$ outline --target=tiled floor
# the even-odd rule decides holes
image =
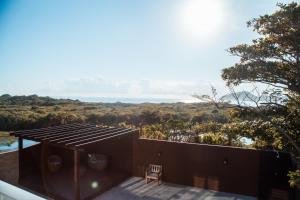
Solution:
[[[118,186],[104,193],[100,196],[95,199],[98,200],[158,200],[256,200],[256,198],[252,197],[233,194],[219,192],[192,187],[174,184],[164,183],[159,186],[153,182],[148,184],[141,178],[136,177],[132,177]]]

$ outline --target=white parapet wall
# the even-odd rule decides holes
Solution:
[[[38,196],[20,188],[0,180],[0,200],[46,200],[45,198]]]

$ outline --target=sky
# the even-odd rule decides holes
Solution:
[[[37,94],[42,96],[65,97],[81,96],[90,97],[164,98],[189,99],[192,94],[209,94],[211,85],[215,86],[220,95],[228,93],[225,87],[225,83],[221,78],[221,73],[223,68],[232,66],[239,59],[230,55],[226,50],[231,47],[243,43],[250,43],[252,39],[259,37],[245,23],[251,19],[275,11],[277,1],[269,0],[131,0],[91,0],[87,1],[61,0],[0,0],[0,94],[23,95]],[[242,85],[238,90],[244,90]]]

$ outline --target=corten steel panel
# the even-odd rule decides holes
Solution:
[[[19,157],[20,161],[19,170],[20,171],[19,175],[19,184],[29,188],[35,191],[40,193],[44,193],[41,170],[40,166],[41,162],[40,158],[41,158],[41,144],[37,144],[23,149],[22,152],[23,157]]]
[[[262,171],[261,166],[261,159],[266,159],[261,156],[263,151],[256,150],[208,145],[181,143],[155,140],[139,139],[134,143],[133,172],[134,176],[144,176],[145,169],[148,164],[163,164],[163,180],[167,182],[195,186],[219,191],[235,193],[253,196],[257,196],[260,185],[259,182],[260,181],[259,177],[264,175],[267,171]],[[287,169],[288,165],[284,166],[281,165],[276,167]],[[274,152],[264,152],[268,155],[273,158],[270,154]],[[268,168],[273,168],[269,164]]]
[[[21,159],[19,168],[22,172],[20,173],[23,174],[25,176],[31,173],[31,172],[35,172],[39,173],[40,171],[40,161],[41,153],[40,155],[41,145],[39,144],[35,144],[35,145],[25,148],[22,151],[23,157],[19,159]]]
[[[265,151],[261,153],[260,165],[259,186],[259,195],[261,199],[265,199],[271,196],[276,196],[276,193],[281,193],[281,196],[288,196],[288,199],[294,199],[294,191],[290,188],[288,184],[287,185],[289,179],[287,175],[289,170],[294,170],[293,165],[290,154],[285,153],[271,152]]]
[[[19,170],[19,166],[18,157],[19,159],[18,151],[12,151],[8,152],[0,153],[0,180],[2,180],[8,183],[15,185],[18,183]]]
[[[50,144],[45,144],[44,147],[40,144],[23,149],[23,156],[21,162],[20,170],[26,175],[21,181],[25,187],[29,188],[37,192],[50,196],[55,197],[55,199],[70,199],[74,192],[72,180],[73,180],[73,166],[74,168],[73,150],[68,149]],[[80,164],[85,166],[89,170],[87,163],[87,153],[97,153],[107,155],[109,159],[107,170],[111,173],[110,178],[105,177],[105,179],[109,180],[108,187],[110,187],[100,191],[83,191],[81,186],[81,192],[84,197],[98,195],[123,181],[130,176],[132,176],[133,144],[133,139],[136,138],[137,132],[132,132],[134,133],[117,136],[97,143],[92,143],[86,147],[83,151],[80,151]],[[48,156],[53,154],[61,156],[63,161],[62,167],[58,173],[50,173],[46,166]],[[44,161],[45,169],[43,173],[41,165],[42,164],[41,157],[42,153],[45,159]],[[62,187],[57,187],[58,183],[66,182]],[[83,181],[79,184],[91,184]]]
[[[108,168],[112,170],[123,171],[121,172],[128,173],[130,176],[132,172],[133,146],[133,140],[134,134],[129,134],[121,136],[105,140],[96,144],[92,144],[85,148],[85,152],[88,153],[97,153],[107,155],[109,160],[108,164]]]

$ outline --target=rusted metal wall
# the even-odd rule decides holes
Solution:
[[[123,171],[127,173],[131,174],[132,170],[133,140],[134,134],[128,134],[105,140],[101,142],[87,146],[81,154],[81,164],[87,166],[87,153],[94,153],[103,154],[108,156],[108,169]],[[31,174],[32,172],[37,173],[41,171],[41,145],[39,144],[23,149],[23,158],[21,161],[21,166],[19,170],[24,171],[24,174]],[[73,155],[72,151],[68,150],[58,147],[50,145],[46,147],[45,157],[48,158],[49,155],[60,155],[63,159],[63,169],[73,168]]]
[[[18,151],[11,151],[9,152],[4,152],[0,153],[0,180],[3,180],[9,183],[16,184],[18,183],[19,166],[18,159]]]
[[[20,184],[32,190],[48,196],[56,197],[54,199],[72,199],[71,196],[75,193],[73,185],[74,155],[72,150],[68,150],[63,148],[51,145],[45,145],[44,147],[40,144],[23,149],[22,154],[20,169],[22,176]],[[87,154],[92,153],[103,154],[108,156],[108,162],[107,171],[113,175],[110,179],[105,177],[102,179],[108,182],[107,186],[106,183],[101,183],[101,187],[107,187],[108,188],[99,188],[99,191],[93,190],[91,192],[86,189],[92,183],[83,181],[80,183],[86,185],[86,187],[81,188],[81,192],[86,196],[98,195],[102,192],[120,183],[132,175],[133,163],[133,144],[136,134],[130,134],[122,135],[108,139],[86,146],[83,151],[80,151],[80,164],[87,170],[92,170],[88,168],[87,158],[88,158]],[[46,167],[48,155],[58,155],[62,157],[63,163],[62,167],[58,173],[51,173]],[[64,181],[66,184],[61,188],[56,187],[57,183]],[[44,155],[44,170],[41,166],[42,162],[42,155]]]
[[[36,173],[40,173],[40,168],[41,160],[40,162],[41,156],[41,152],[40,154],[41,145],[39,144],[38,144],[22,149],[22,158],[20,158],[20,176],[30,176],[32,172]]]
[[[120,171],[128,174],[131,175],[132,171],[133,149],[133,140],[135,136],[135,134],[128,134],[124,135],[105,140],[96,144],[93,144],[85,148],[85,152],[86,154],[91,153],[96,153],[103,154],[107,156],[108,156],[108,169],[110,169],[116,171]]]
[[[173,142],[141,139],[137,139],[137,134],[129,134],[99,142],[87,147],[81,156],[81,160],[82,164],[86,164],[86,153],[98,153],[107,155],[109,159],[108,169],[114,171],[123,172],[129,176],[144,176],[145,168],[150,164],[163,164],[163,181],[180,184],[200,187],[220,191],[260,197],[260,199],[267,199],[272,195],[270,191],[282,190],[290,192],[287,183],[288,179],[286,175],[292,166],[289,154],[247,149],[220,146]],[[40,163],[41,149],[39,144],[37,146],[25,149],[21,169],[32,174],[40,174]],[[50,148],[48,152],[51,153],[63,154],[68,157],[67,153],[58,148]],[[73,161],[65,158],[65,162],[64,167],[70,167]]]
[[[137,139],[134,145],[133,172],[134,176],[144,176],[145,169],[150,163],[163,165],[163,180],[168,182],[193,186],[220,191],[240,194],[254,196],[259,196],[262,192],[268,195],[273,187],[281,187],[287,185],[287,179],[286,174],[290,167],[290,157],[285,154],[277,159],[277,153],[255,150],[221,146],[195,144],[141,139]],[[274,183],[285,182],[281,184]]]

